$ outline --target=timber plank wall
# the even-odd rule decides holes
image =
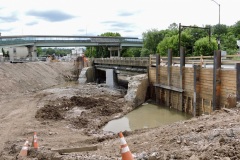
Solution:
[[[194,102],[194,67],[182,67],[182,80],[181,82],[180,70],[180,66],[170,66],[170,75],[168,75],[168,66],[160,65],[153,65],[149,64],[149,82],[151,90],[151,97],[156,99],[156,101],[162,104],[193,115],[194,109]],[[197,83],[196,84],[196,110],[195,114],[199,115],[207,113],[211,113],[213,109],[213,72],[214,72],[213,68],[203,68],[199,66],[196,76]],[[218,96],[218,109],[225,107],[229,107],[227,102],[227,98],[229,94],[233,95],[233,98],[236,98],[237,89],[237,85],[236,76],[237,72],[236,69],[218,69],[217,72],[219,77],[220,83],[219,82],[216,89]],[[150,56],[150,62],[152,61],[151,58],[154,56]],[[180,99],[182,95],[182,100]],[[168,87],[171,86],[171,89]]]

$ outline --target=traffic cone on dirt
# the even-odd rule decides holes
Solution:
[[[134,160],[134,159],[131,152],[130,151],[130,150],[128,146],[122,133],[121,131],[119,134],[121,146],[121,149],[120,147],[121,152],[122,160]]]
[[[37,150],[38,148],[37,135],[37,133],[35,131],[33,137],[32,147]]]
[[[27,139],[23,146],[19,154],[19,156],[25,157],[26,156],[27,156],[28,149],[29,145],[29,141]]]

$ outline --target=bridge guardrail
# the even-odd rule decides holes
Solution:
[[[93,59],[93,63],[98,64],[102,64],[117,65],[130,66],[147,67],[149,64],[149,58],[147,57],[120,57],[116,58],[95,58]]]

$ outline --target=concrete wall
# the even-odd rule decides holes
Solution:
[[[80,84],[84,84],[89,82],[93,82],[94,80],[93,67],[87,67],[83,68],[80,72],[80,73],[78,81]]]
[[[147,90],[149,84],[148,81],[148,75],[146,74],[140,74],[142,75],[137,75],[130,78],[128,85],[128,89],[127,93],[124,98],[125,100],[125,101],[129,102],[133,104],[133,107],[136,107],[140,105],[145,102],[146,98]]]

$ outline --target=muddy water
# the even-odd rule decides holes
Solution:
[[[116,133],[127,130],[128,131],[132,131],[138,129],[147,128],[151,128],[160,126],[173,123],[178,121],[185,120],[191,118],[191,116],[181,112],[165,107],[158,106],[153,104],[147,104],[141,106],[129,113],[123,117],[122,118],[113,120],[107,123],[105,127],[102,129],[105,131],[110,131]]]

